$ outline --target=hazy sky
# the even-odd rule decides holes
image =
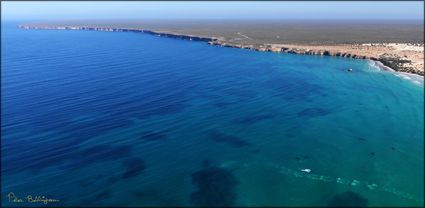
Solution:
[[[295,2],[169,2],[80,2],[6,2],[2,1],[1,9],[2,19],[7,20],[49,20],[80,19],[184,19],[192,18],[201,19],[275,19],[283,18],[288,19],[310,19],[314,18],[321,19],[423,19],[424,1],[410,2]]]

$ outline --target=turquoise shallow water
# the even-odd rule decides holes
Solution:
[[[245,50],[210,46],[203,42],[186,41],[133,33],[82,31],[22,30],[6,23],[2,30],[2,205],[14,205],[5,196],[11,192],[20,197],[28,195],[41,195],[60,200],[50,205],[79,206],[83,205],[172,206],[213,205],[266,206],[322,206],[347,204],[377,206],[423,206],[424,185],[424,93],[423,84],[417,84],[380,70],[364,60],[256,52]],[[347,68],[353,68],[353,73],[345,72]],[[300,169],[312,169],[309,174]]]

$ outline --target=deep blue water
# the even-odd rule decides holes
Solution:
[[[73,206],[90,205],[165,206],[218,205],[267,206],[320,206],[346,204],[378,206],[398,206],[423,205],[424,183],[424,93],[423,84],[416,84],[374,67],[368,61],[340,58],[270,53],[210,46],[203,42],[186,41],[135,33],[82,31],[34,30],[17,29],[14,24],[2,23],[1,115],[2,155],[2,205],[16,205],[5,197],[10,191],[22,198],[28,195],[42,195],[61,201],[50,204]],[[312,169],[310,173],[301,172],[304,168]],[[349,68],[353,68],[352,74],[345,71]]]

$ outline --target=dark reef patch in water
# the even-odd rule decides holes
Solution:
[[[207,132],[207,137],[212,140],[216,142],[229,144],[231,146],[237,148],[248,146],[250,146],[252,145],[248,142],[238,137],[230,135],[225,134],[217,130],[211,130]]]
[[[122,176],[123,179],[134,177],[136,176],[146,168],[145,162],[142,159],[138,158],[132,158],[125,160],[122,164],[126,169]]]
[[[51,142],[47,145],[37,145],[31,141],[25,142],[18,142],[3,151],[3,155],[2,162],[3,162],[2,171],[7,172],[34,171],[38,171],[50,166],[61,164],[64,160],[69,159],[71,153],[77,150],[78,146],[75,145],[74,141],[70,141],[65,137],[61,137],[56,140]],[[64,139],[61,141],[59,140]]]
[[[204,167],[200,170],[190,175],[193,184],[197,186],[197,190],[191,194],[190,200],[193,205],[198,206],[215,206],[213,207],[222,206],[231,206],[235,204],[236,196],[235,190],[238,183],[237,179],[233,176],[232,172],[226,169],[212,166],[208,162],[204,162]]]
[[[151,131],[145,131],[143,132],[142,133],[141,138],[142,140],[153,141],[158,141],[167,139],[167,136],[163,134],[157,132]]]
[[[184,87],[180,86],[188,86],[175,81],[170,81],[165,84],[167,86],[161,86],[161,88],[155,89],[149,92],[146,92],[138,96],[131,100],[124,100],[119,102],[115,101],[113,104],[105,106],[104,110],[110,112],[110,109],[114,109],[111,116],[121,118],[138,117],[142,119],[146,119],[155,116],[160,116],[174,114],[178,113],[184,110],[187,106],[186,102],[187,100],[187,93]],[[117,98],[109,98],[115,100]]]
[[[131,125],[131,121],[124,119],[120,119],[102,118],[104,119],[86,122],[78,123],[74,122],[60,127],[60,131],[70,133],[72,138],[78,138],[77,142],[85,141],[88,139],[98,136],[114,129],[129,127]]]
[[[367,207],[367,206],[369,203],[368,199],[367,199],[356,193],[351,191],[347,191],[339,194],[337,194],[328,202],[328,206],[331,207]]]
[[[253,115],[241,118],[235,119],[234,122],[236,123],[248,125],[251,124],[265,120],[274,118],[275,116],[271,114],[263,114],[259,115]]]
[[[10,147],[4,150],[5,155],[3,159],[5,166],[3,170],[7,172],[11,171],[15,172],[24,171],[38,171],[51,166],[59,165],[68,160],[75,160],[78,155],[80,147],[79,145],[89,139],[103,134],[108,131],[129,126],[132,123],[126,118],[98,118],[93,120],[73,121],[66,115],[62,115],[63,111],[56,114],[56,111],[47,116],[36,115],[27,122],[32,125],[31,129],[35,131],[25,139],[18,142],[10,143]],[[39,142],[32,137],[52,137],[48,140]],[[19,155],[19,159],[13,159],[13,155]],[[46,132],[51,132],[56,131],[46,136]],[[65,113],[72,114],[70,111]],[[32,151],[26,151],[30,149]]]
[[[323,91],[322,87],[315,84],[309,83],[307,78],[303,78],[299,76],[289,76],[287,77],[274,77],[264,82],[263,86],[274,91],[274,96],[277,96],[289,101],[293,102],[298,101],[309,101],[316,96],[327,96]]]
[[[297,113],[298,116],[305,117],[318,117],[327,115],[331,113],[332,112],[326,109],[320,108],[307,108]]]
[[[38,171],[45,168],[57,165],[62,165],[59,167],[64,169],[71,168],[80,167],[101,161],[112,160],[124,157],[131,155],[131,146],[120,146],[100,145],[80,150],[78,144],[85,140],[86,138],[81,140],[79,139],[68,138],[67,136],[63,136],[52,141],[45,145],[29,142],[16,143],[17,146],[5,151],[8,155],[3,158],[3,160],[7,165],[3,167],[5,172],[14,171],[18,172],[21,171]],[[19,159],[14,159],[12,155],[19,155]],[[29,149],[32,151],[25,151]]]
[[[47,131],[55,130],[61,132],[69,137],[67,140],[75,145],[94,137],[98,136],[106,132],[114,129],[127,127],[131,125],[131,121],[128,120],[128,117],[108,115],[103,116],[92,120],[76,121],[69,115],[73,115],[73,110],[67,109],[62,111],[56,110],[47,114],[36,115],[28,122],[35,128],[32,128],[38,131],[33,133],[43,133]],[[80,114],[81,112],[75,113]]]

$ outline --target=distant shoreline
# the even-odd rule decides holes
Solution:
[[[186,40],[206,42],[211,45],[215,45],[223,47],[239,48],[257,51],[280,52],[285,53],[310,55],[331,56],[350,58],[371,60],[376,62],[378,67],[385,70],[419,75],[423,78],[424,74],[424,70],[416,69],[419,67],[404,67],[403,63],[410,63],[411,61],[398,60],[398,59],[391,57],[388,61],[387,57],[376,57],[369,55],[361,54],[362,50],[354,50],[346,50],[351,46],[352,49],[353,45],[347,44],[348,45],[320,46],[298,45],[294,44],[292,45],[274,44],[250,45],[246,45],[231,43],[221,38],[213,37],[205,37],[193,35],[180,34],[174,33],[152,31],[154,30],[127,28],[103,27],[75,26],[48,26],[26,25],[18,25],[18,28],[25,29],[39,29],[62,30],[88,30],[97,31],[120,32],[137,32],[149,34],[157,36],[174,38]],[[392,64],[387,67],[386,63]],[[378,45],[386,47],[386,46],[382,44]],[[375,45],[371,44],[372,45],[367,48],[372,47]]]

